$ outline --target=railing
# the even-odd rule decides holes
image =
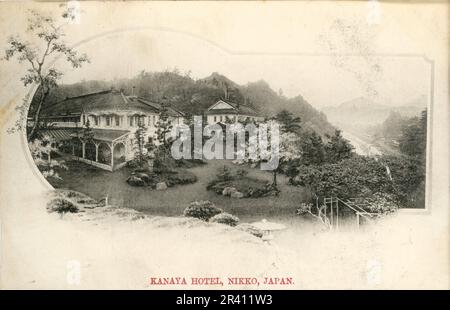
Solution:
[[[352,198],[345,201],[339,198],[335,197],[328,198],[324,198],[324,202],[325,208],[324,213],[326,217],[328,217],[331,227],[337,229],[339,228],[339,209],[346,208],[350,210],[355,213],[356,217],[356,224],[359,229],[361,222],[362,217],[366,222],[371,223],[373,218],[379,216],[379,213],[374,213],[368,212],[364,207],[372,205],[368,201],[363,198]]]

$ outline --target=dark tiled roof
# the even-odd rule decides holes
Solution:
[[[142,98],[136,97],[128,97],[116,90],[109,90],[100,92],[68,98],[62,101],[44,108],[41,113],[41,116],[46,117],[57,117],[74,115],[79,115],[83,112],[91,113],[106,112],[124,112],[128,111],[132,112],[153,113],[158,113],[162,107],[160,104],[151,102]],[[182,113],[177,111],[169,106],[168,110],[170,116],[182,116]]]
[[[72,134],[76,133],[77,129],[75,128],[57,128],[55,129],[49,129],[44,131],[43,134],[47,135],[54,139],[54,140],[59,141],[70,139]]]
[[[57,128],[53,129],[44,130],[43,134],[48,135],[58,141],[68,140],[75,137],[82,138],[83,133],[82,132],[82,128]],[[127,130],[103,129],[94,129],[93,127],[92,131],[94,135],[92,139],[99,141],[104,141],[111,142],[131,132]]]

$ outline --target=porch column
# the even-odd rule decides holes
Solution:
[[[85,142],[82,142],[82,158],[85,158]]]
[[[95,161],[98,162],[98,152],[99,144],[95,144],[95,150],[96,148],[95,157]]]
[[[72,155],[75,155],[75,150],[74,143],[72,143]]]
[[[111,150],[111,167],[113,171],[114,165],[114,144],[112,143],[110,144]]]

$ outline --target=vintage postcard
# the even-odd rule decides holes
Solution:
[[[259,289],[280,290],[303,289],[449,289],[449,199],[448,2],[329,1],[1,1],[0,6],[0,215],[1,235],[0,288],[5,289],[221,289]]]

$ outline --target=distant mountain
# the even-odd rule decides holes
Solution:
[[[143,71],[135,77],[130,79],[118,79],[110,81],[83,81],[69,85],[62,85],[52,92],[45,104],[51,104],[69,97],[105,90],[112,87],[123,90],[125,94],[141,96],[155,102],[164,102],[181,111],[193,115],[202,115],[208,107],[220,99],[226,99],[232,102],[251,106],[262,115],[268,117],[274,116],[280,111],[285,109],[300,117],[304,128],[314,130],[322,135],[333,132],[334,128],[327,120],[325,114],[316,110],[301,96],[293,98],[288,98],[277,93],[263,80],[242,85],[236,83],[225,76],[215,72],[206,78],[195,80],[188,75],[183,75],[176,71],[152,72]],[[29,113],[33,113],[33,104]]]
[[[378,125],[384,122],[388,118],[390,114],[394,112],[404,117],[418,116],[422,110],[426,107],[426,96],[419,96],[413,100],[404,104],[395,106],[390,106],[376,103],[369,99],[362,97],[357,98],[344,102],[337,106],[327,107],[322,109],[331,123],[343,129],[358,129]]]

